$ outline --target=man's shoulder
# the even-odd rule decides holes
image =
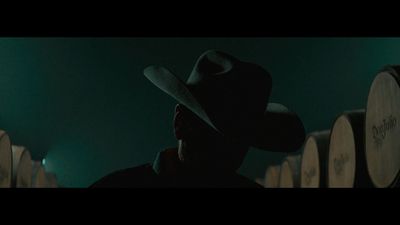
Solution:
[[[142,165],[125,169],[119,170],[105,176],[90,186],[95,188],[100,187],[146,187],[154,185],[156,181],[157,176],[153,169],[152,164],[149,163]]]

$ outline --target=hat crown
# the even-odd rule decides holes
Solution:
[[[208,114],[219,129],[224,130],[234,131],[232,125],[235,124],[238,130],[247,129],[244,127],[253,125],[252,121],[262,117],[266,109],[271,87],[271,78],[267,71],[257,65],[241,61],[223,52],[216,50],[209,50],[201,55],[197,61],[193,70],[187,81],[187,85]]]
[[[203,79],[208,79],[205,77],[219,76],[228,73],[233,70],[234,65],[237,60],[231,56],[227,54],[217,50],[208,50],[199,57],[192,72],[187,81],[187,84],[193,84],[198,82]]]
[[[215,50],[211,50],[202,54],[199,58],[196,68],[198,72],[203,72],[214,75],[222,74],[227,72],[231,70],[233,66],[234,62],[232,61],[236,61],[234,58],[222,52]]]

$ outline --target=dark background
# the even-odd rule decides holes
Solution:
[[[400,39],[392,38],[0,38],[0,128],[8,132],[14,144],[24,145],[29,148],[35,160],[46,159],[46,170],[56,172],[61,184],[66,187],[85,187],[106,174],[118,169],[134,166],[153,161],[158,151],[176,144],[172,131],[172,120],[175,101],[154,86],[141,74],[146,65],[159,64],[168,67],[183,79],[187,77],[199,55],[208,49],[221,49],[244,60],[260,64],[271,73],[273,80],[271,101],[280,102],[298,113],[304,123],[307,132],[329,129],[335,117],[345,110],[365,108],[369,87],[375,75],[384,65],[400,63]],[[261,177],[268,165],[280,162],[285,154],[252,149],[239,172],[251,178]]]

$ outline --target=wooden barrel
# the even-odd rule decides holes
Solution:
[[[12,181],[12,157],[11,142],[9,137],[5,131],[1,130],[0,131],[0,188],[4,188],[11,187]]]
[[[58,186],[57,176],[53,173],[49,172],[46,172],[47,182],[47,187],[50,188],[58,188],[59,184]]]
[[[333,126],[330,138],[328,169],[328,187],[337,188],[368,187],[372,187],[372,184],[370,180],[366,166],[364,132],[365,114],[365,110],[361,109],[347,112],[345,112],[336,119]]]
[[[279,186],[281,188],[299,188],[300,186],[300,171],[301,155],[288,155],[284,160],[280,167]]]
[[[326,177],[328,164],[328,154],[329,144],[330,130],[321,131],[310,133],[307,137],[303,149],[301,165],[301,188],[312,188],[327,187]]]
[[[372,83],[369,92],[366,111],[365,130],[365,147],[368,172],[374,185],[381,188],[388,187],[395,185],[395,181],[400,169],[400,124],[398,123],[400,118],[400,103],[399,66],[390,66],[379,72]]]
[[[46,172],[41,162],[37,161],[33,161],[32,164],[32,183],[31,187],[34,188],[46,188],[48,185]]]
[[[271,165],[273,166],[269,166],[266,171],[264,181],[264,187],[267,188],[278,188],[279,186],[280,169],[280,165]]]
[[[30,153],[25,147],[21,146],[12,145],[13,160],[13,186],[19,188],[29,188],[31,187],[32,175],[32,162]]]

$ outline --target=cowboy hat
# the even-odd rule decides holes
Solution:
[[[226,53],[216,50],[208,50],[199,57],[186,83],[182,81],[170,71],[164,67],[158,66],[150,66],[144,69],[144,74],[152,83],[184,105],[215,130],[224,136],[234,141],[238,141],[260,149],[285,152],[297,150],[303,143],[305,136],[304,126],[298,116],[281,104],[268,102],[272,85],[271,77],[268,72],[258,65],[240,60]]]

